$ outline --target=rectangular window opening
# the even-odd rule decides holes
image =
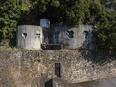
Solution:
[[[60,72],[60,63],[55,63],[55,74],[57,77],[61,77]]]
[[[40,34],[36,34],[36,37],[39,38],[40,38]]]

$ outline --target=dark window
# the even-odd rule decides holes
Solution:
[[[73,38],[74,36],[73,37],[74,32],[72,31],[66,31],[68,32],[68,36],[69,38]]]
[[[23,33],[23,37],[26,38],[27,37],[27,33]]]
[[[88,34],[88,31],[84,31],[82,34],[84,38],[87,38]]]
[[[55,74],[57,77],[61,77],[60,74],[60,63],[55,63]]]
[[[39,38],[40,38],[40,34],[36,34],[36,37]]]
[[[59,44],[59,32],[55,32],[55,43],[58,44]]]

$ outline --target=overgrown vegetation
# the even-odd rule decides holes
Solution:
[[[96,25],[96,26],[93,32],[93,37],[94,41],[93,41],[96,46],[97,49],[105,50],[109,50],[110,53],[113,53],[116,48],[116,44],[115,46],[116,40],[116,10],[108,11],[105,8],[104,4],[106,4],[110,2],[115,2],[115,0],[1,0],[0,3],[0,38],[1,42],[4,42],[0,45],[3,45],[3,43],[8,41],[12,47],[16,45],[14,40],[16,40],[16,31],[17,25],[29,24],[34,25],[39,25],[39,19],[43,18],[47,18],[50,19],[51,23],[58,22],[65,22],[72,26],[77,26],[80,24],[91,24]]]

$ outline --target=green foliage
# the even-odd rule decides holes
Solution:
[[[99,0],[102,5],[107,4],[113,2],[115,2],[116,0]]]
[[[8,39],[13,38],[14,34],[15,36],[14,32],[16,32],[17,22],[17,20],[20,16],[20,7],[21,9],[20,5],[17,4],[20,3],[15,0],[9,0],[5,2],[4,3],[4,4],[0,6],[0,16],[1,14],[0,19],[0,32],[2,36],[3,39]]]
[[[116,44],[115,46],[116,40],[116,17],[115,10],[113,11],[105,12],[108,14],[101,14],[100,13],[99,18],[100,16],[99,21],[96,25],[97,27],[94,29],[93,34],[94,43],[96,44],[97,48],[103,50],[107,50],[111,53],[113,53],[116,49]]]
[[[1,0],[0,3],[0,38],[2,39],[10,42],[10,44],[15,44],[13,38],[16,38],[16,31],[17,25],[29,24],[32,25],[39,25],[39,20],[42,18],[46,18],[50,19],[51,23],[58,22],[65,22],[72,26],[77,26],[81,24],[91,24],[96,25],[96,26],[93,32],[93,41],[95,45],[96,43],[97,48],[103,50],[108,50],[112,53],[116,48],[115,44],[116,42],[116,11],[114,10],[108,12],[103,5],[103,4],[107,4],[108,0]],[[90,23],[93,21],[95,21],[94,23]],[[116,0],[111,0],[112,2]]]

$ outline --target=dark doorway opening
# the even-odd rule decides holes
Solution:
[[[59,32],[55,32],[55,44],[59,44]]]
[[[45,87],[53,87],[53,82],[51,78],[49,81],[45,82]]]
[[[55,63],[55,74],[57,77],[61,77],[60,72],[60,63]]]

